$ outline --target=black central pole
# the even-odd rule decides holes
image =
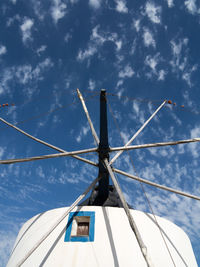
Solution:
[[[109,174],[106,167],[102,164],[103,160],[107,158],[109,162],[109,150],[108,137],[107,118],[107,107],[106,90],[102,88],[100,96],[100,134],[99,153],[99,174],[102,177],[99,183],[98,193],[100,198],[103,201],[107,199],[109,194]]]

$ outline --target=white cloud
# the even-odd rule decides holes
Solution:
[[[134,101],[133,104],[133,109],[137,116],[139,116],[139,104],[138,103]]]
[[[122,45],[122,41],[120,40],[116,41],[115,40],[115,44],[117,48],[115,49],[118,51],[121,49]]]
[[[173,71],[177,71],[178,69],[182,71],[183,71],[186,65],[187,61],[187,57],[185,55],[183,58],[182,53],[184,47],[187,47],[188,41],[188,39],[187,38],[181,39],[178,42],[174,40],[170,41],[171,47],[173,58],[170,62],[173,68]]]
[[[6,231],[5,232],[1,231],[0,234],[1,234],[0,251],[1,266],[6,266],[7,263],[10,255],[10,253],[12,249],[17,235],[16,232]]]
[[[10,82],[13,78],[14,74],[12,70],[10,69],[4,69],[3,73],[1,74],[0,83],[0,94],[7,93],[9,92],[9,84]]]
[[[28,40],[32,40],[31,31],[32,28],[34,24],[34,20],[29,18],[24,18],[24,22],[23,23],[20,27],[22,34],[22,39],[25,44]]]
[[[147,2],[145,8],[145,12],[150,20],[154,23],[161,23],[161,17],[160,19],[161,13],[161,7],[159,6],[154,6],[156,5],[152,2]]]
[[[121,13],[128,13],[128,8],[126,6],[126,1],[124,0],[116,0],[116,11],[117,11]]]
[[[95,54],[98,52],[98,48],[103,45],[106,41],[110,41],[114,43],[116,46],[116,50],[118,51],[120,50],[122,45],[122,41],[118,39],[118,35],[116,33],[106,32],[100,32],[99,29],[99,24],[92,29],[92,33],[90,37],[90,41],[89,41],[87,49],[83,50],[79,50],[77,57],[77,60],[82,61],[90,58]]]
[[[174,6],[174,4],[173,0],[166,0],[168,4],[169,9],[170,8]]]
[[[144,113],[144,111],[140,109],[140,105],[139,102],[133,101],[133,107],[132,105],[133,109],[133,114],[131,115],[132,119],[138,122],[138,120],[140,124],[143,124],[145,120]]]
[[[182,38],[184,39],[175,40],[171,40],[170,44],[171,44],[172,55],[173,57],[170,63],[172,67],[172,71],[176,73],[177,74],[181,73],[181,76],[184,81],[191,87],[192,85],[191,77],[192,73],[196,71],[198,66],[197,64],[196,64],[192,66],[188,63],[188,42],[189,42],[188,38]]]
[[[88,89],[92,91],[95,89],[96,84],[94,80],[90,79],[89,82],[89,84]]]
[[[152,78],[153,74],[154,75],[156,76],[158,81],[162,81],[165,80],[165,77],[167,73],[164,69],[158,70],[158,65],[162,60],[162,59],[159,53],[158,52],[155,56],[151,56],[151,55],[146,56],[145,61],[145,65],[149,67],[150,68],[150,72],[147,72],[146,75],[147,77]]]
[[[124,69],[119,72],[119,77],[122,78],[127,78],[125,77],[131,78],[134,74],[134,72],[130,65],[126,65]]]
[[[146,47],[153,46],[154,48],[156,47],[156,43],[153,37],[153,35],[151,31],[149,29],[145,28],[144,29],[143,38],[144,44]]]
[[[53,66],[53,62],[48,58],[47,58],[41,62],[34,68],[29,64],[19,65],[4,69],[4,70],[0,75],[0,94],[7,93],[9,93],[11,89],[12,82],[17,82],[23,85],[30,85],[36,84],[38,81],[43,80],[43,75],[42,77],[43,72],[47,70]],[[28,90],[30,94],[32,94],[34,90],[33,86],[31,86],[31,90],[28,86],[26,86],[24,90]]]
[[[199,156],[200,151],[199,146],[199,144],[197,143],[189,143],[187,147],[190,152],[194,158],[198,158]],[[191,138],[199,138],[200,136],[200,126],[199,125],[195,126],[193,129],[192,128],[190,132]]]
[[[52,7],[51,8],[51,15],[55,23],[56,23],[65,16],[66,12],[67,5],[60,0],[53,0],[53,2],[54,2]]]
[[[9,27],[16,21],[20,21],[20,17],[17,13],[16,15],[10,18],[9,17],[6,23],[6,26]]]
[[[0,147],[0,158],[1,160],[4,153],[4,148],[2,147]]]
[[[184,3],[186,7],[190,14],[191,13],[193,15],[197,13],[200,13],[200,9],[197,9],[196,2],[196,0],[186,0]]]
[[[122,79],[118,81],[116,87],[117,85],[117,89],[118,88],[124,84],[122,83],[124,83]],[[120,95],[118,90],[117,94],[120,98],[121,97],[123,90],[121,92],[120,90]]]
[[[14,4],[16,4],[17,0],[9,0]]]
[[[96,9],[100,8],[101,4],[101,0],[89,0],[89,4],[92,8]]]
[[[173,55],[177,57],[180,55],[182,50],[183,46],[187,46],[189,40],[187,39],[189,38],[182,38],[184,39],[180,39],[178,43],[173,40],[170,42]]]
[[[64,38],[64,40],[67,44],[71,38],[72,40],[72,34],[71,33],[67,33]]]
[[[1,45],[0,46],[0,56],[6,54],[7,52],[7,50],[5,46]]]
[[[45,51],[47,47],[46,45],[43,45],[37,49],[36,52],[38,55],[38,56],[42,55],[40,54]]]
[[[184,71],[184,73],[182,75],[183,80],[185,80],[189,87],[192,87],[192,83],[191,78],[192,73],[197,70],[197,66],[199,65],[193,65],[195,66],[191,66],[193,67],[189,69]]]
[[[159,71],[158,76],[158,80],[161,81],[165,80],[165,77],[167,73],[166,71],[162,69],[162,70]]]
[[[133,21],[133,25],[137,32],[141,31],[140,30],[140,20],[138,19],[139,20],[135,20]]]
[[[82,138],[86,136],[90,129],[89,126],[83,126],[80,131],[79,135],[76,137],[76,140],[79,144],[82,140]]]
[[[156,55],[158,56],[151,57],[149,54],[145,59],[145,64],[149,66],[153,71],[155,74],[156,72],[156,67],[158,63],[158,58],[159,54]]]
[[[44,6],[43,8],[44,1],[37,0],[33,0],[32,2],[31,0],[32,7],[34,11],[35,14],[40,21],[43,21],[46,14],[47,14],[47,10],[45,10]]]
[[[84,51],[80,50],[77,57],[78,60],[82,61],[94,55],[97,51],[97,49],[95,45],[91,45]]]
[[[39,165],[36,169],[36,174],[41,178],[45,178],[45,174],[43,168],[40,166]]]

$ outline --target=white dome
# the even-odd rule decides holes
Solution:
[[[134,234],[129,224],[126,214],[122,208],[91,206],[85,206],[81,207],[76,207],[72,212],[79,211],[75,215],[81,217],[75,220],[74,213],[70,213],[28,258],[22,265],[29,267],[43,266],[50,267],[67,267],[93,267],[97,266],[108,267],[116,266],[125,267],[145,267],[147,266],[140,249]],[[166,267],[173,266],[172,257],[176,267],[187,266],[197,267],[197,265],[189,239],[183,230],[168,220],[155,216],[162,231],[162,235],[152,216],[136,210],[131,210],[131,213],[136,223],[154,267]],[[20,231],[15,244],[13,253],[6,267],[15,267],[34,246],[38,241],[52,226],[63,214],[68,208],[68,207],[51,210],[34,217],[25,223]],[[86,233],[76,234],[76,228],[79,223],[80,218],[80,228]],[[89,221],[89,229],[86,227]]]

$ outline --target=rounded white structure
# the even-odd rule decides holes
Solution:
[[[53,231],[41,244],[26,260],[21,266],[34,267],[38,266],[55,267],[79,267],[93,267],[97,266],[108,267],[130,267],[134,266],[139,267],[145,267],[147,266],[135,236],[129,224],[126,214],[122,208],[90,206],[82,206],[74,209]],[[136,210],[131,210],[132,215],[140,233],[144,243],[147,248],[147,252],[151,260],[154,267],[167,267],[171,266],[184,267],[197,267],[197,265],[190,241],[183,230],[168,220],[156,216],[160,229],[154,221],[153,216]],[[28,253],[64,213],[69,208],[60,208],[45,212],[34,217],[25,223],[19,233],[7,267],[16,267]]]

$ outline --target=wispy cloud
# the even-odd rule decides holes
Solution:
[[[148,78],[153,78],[151,77],[156,76],[158,81],[164,81],[165,79],[166,74],[167,76],[167,71],[163,69],[158,70],[158,65],[162,60],[162,58],[158,52],[157,54],[153,56],[149,55],[146,56],[144,64],[150,68],[150,71],[147,72],[146,75]]]
[[[126,6],[126,1],[124,0],[115,0],[116,4],[116,11],[120,12],[121,13],[128,13],[128,8]]]
[[[29,18],[25,17],[23,21],[23,22],[20,27],[22,35],[22,40],[25,45],[28,42],[26,41],[31,41],[32,39],[32,35],[31,31],[34,24],[34,20]]]
[[[60,0],[53,0],[53,4],[51,8],[51,15],[55,24],[61,19],[65,16],[66,13],[67,5]]]
[[[17,231],[20,229],[15,229],[15,231],[0,231],[1,236],[0,247],[0,260],[1,258],[0,266],[6,266],[7,263],[10,255],[10,253],[14,245],[15,240],[17,236]]]
[[[156,47],[156,43],[154,38],[153,35],[153,34],[149,29],[145,27],[143,30],[144,30],[143,35],[144,46],[145,45],[147,47],[151,46],[155,48]]]
[[[81,142],[83,137],[85,137],[88,133],[90,129],[89,126],[82,126],[81,130],[80,130],[79,134],[76,138],[76,140],[79,144]]]
[[[80,50],[78,54],[77,59],[80,61],[82,61],[86,59],[91,57],[92,56],[97,52],[97,47],[96,49],[95,45],[90,44],[87,49],[83,51],[84,50]]]
[[[53,63],[50,58],[46,58],[45,60],[41,62],[34,68],[30,65],[29,64],[16,67],[15,72],[16,70],[16,76],[21,84],[26,84],[31,81],[36,80],[41,80],[43,79],[42,75],[41,75],[43,71],[52,67],[53,65]]]
[[[200,14],[200,8],[198,9],[196,4],[196,0],[186,0],[184,3],[186,7],[190,14],[191,13],[192,15],[199,14]]]
[[[94,80],[90,79],[89,78],[89,82],[88,89],[92,91],[95,89],[96,83]]]
[[[160,22],[161,24],[161,12],[162,10],[160,6],[156,6],[154,2],[147,2],[145,8],[145,12],[148,17],[149,18],[151,22],[159,24]]]
[[[64,38],[64,40],[67,44],[71,38],[72,40],[72,35],[69,31],[68,34],[67,32]]]
[[[87,49],[83,50],[80,49],[77,56],[77,60],[80,61],[84,61],[85,59],[89,59],[98,52],[99,48],[107,41],[109,41],[113,42],[116,46],[116,51],[118,51],[121,49],[122,43],[117,34],[115,33],[109,33],[102,31],[99,30],[100,26],[98,25],[92,29],[92,31],[88,45]]]
[[[169,8],[173,7],[174,5],[174,0],[166,0]]]
[[[138,18],[138,20],[133,20],[133,27],[137,30],[135,31],[139,32],[141,27],[141,22]]]
[[[17,0],[9,0],[14,4],[16,4]]]
[[[172,56],[173,56],[171,61],[170,62],[170,63],[172,67],[172,71],[176,73],[177,75],[181,75],[182,79],[186,81],[189,86],[191,87],[192,85],[191,77],[192,73],[196,71],[198,66],[199,65],[195,64],[191,66],[189,63],[189,58],[188,54],[189,54],[188,46],[188,42],[189,42],[188,38],[182,38],[184,39],[175,40],[171,40],[170,45],[171,43]]]
[[[197,143],[191,143],[190,145],[189,143],[187,147],[189,151],[193,157],[194,158],[198,158],[199,156],[200,151],[199,144]],[[200,125],[196,125],[192,130],[191,128],[190,134],[191,138],[196,138],[200,137]]]
[[[7,53],[7,50],[5,46],[4,45],[0,45],[0,56],[1,56]]]
[[[90,7],[94,8],[92,9],[96,9],[100,8],[101,4],[101,0],[89,0],[89,3]]]
[[[134,74],[134,72],[131,66],[130,65],[126,65],[124,69],[119,72],[119,77],[122,78],[131,78]]]
[[[39,47],[36,51],[36,52],[38,55],[39,56],[46,50],[47,46],[45,45],[43,45]]]
[[[37,64],[35,68],[29,64],[20,65],[11,67],[10,68],[6,68],[0,76],[0,94],[6,93],[10,92],[12,82],[16,81],[21,84],[24,85],[31,85],[35,84],[39,81],[43,80],[43,73],[49,69],[53,66],[53,63],[50,58],[47,58]],[[25,87],[25,92],[30,96],[32,95],[35,89],[33,85],[29,91],[29,87]]]

